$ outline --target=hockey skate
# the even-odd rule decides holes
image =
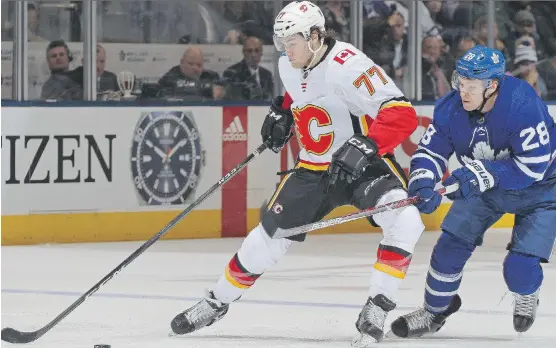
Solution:
[[[453,298],[447,310],[441,314],[433,314],[422,308],[408,314],[402,316],[395,320],[391,325],[391,331],[395,336],[403,338],[413,338],[422,336],[426,334],[432,334],[440,330],[445,323],[446,319],[452,314],[458,311],[461,306],[461,298],[456,294]]]
[[[388,313],[396,307],[396,304],[380,293],[373,298],[369,297],[366,303],[363,307],[356,322],[356,327],[359,332],[359,336],[354,339],[352,343],[352,347],[367,347],[367,345],[381,341],[384,337],[383,326]]]
[[[524,295],[514,294],[515,299],[514,304],[513,323],[514,329],[518,332],[525,332],[533,325],[536,315],[537,308],[539,303],[539,290],[529,295]]]
[[[178,315],[172,320],[171,325],[172,330],[175,334],[180,335],[190,333],[211,325],[222,318],[227,312],[229,308],[229,304],[222,303],[216,299],[210,290],[205,297],[199,302]]]

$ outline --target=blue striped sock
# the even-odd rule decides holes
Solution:
[[[473,244],[464,241],[449,233],[443,232],[434,248],[426,281],[425,300],[424,306],[427,311],[437,314],[445,312],[449,306],[454,295],[456,294],[461,282],[463,273],[463,269],[467,261],[470,257],[475,247]]]

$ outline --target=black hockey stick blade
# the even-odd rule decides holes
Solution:
[[[158,240],[163,236],[175,225],[211,195],[215,191],[222,186],[245,167],[254,158],[267,149],[267,144],[261,144],[240,163],[229,172],[186,208],[155,235],[148,240],[115,268],[49,323],[45,326],[36,331],[28,332],[19,331],[12,328],[4,328],[1,332],[1,340],[11,343],[29,343],[38,339],[55,326],[93,294],[102,286],[109,281]]]
[[[29,343],[34,341],[42,335],[39,331],[31,332],[24,332],[13,329],[8,327],[1,330],[1,339],[6,342],[13,343]]]

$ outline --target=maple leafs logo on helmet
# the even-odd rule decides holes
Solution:
[[[498,54],[494,53],[493,53],[491,57],[492,61],[496,64],[498,64],[500,60],[499,59],[499,58]]]

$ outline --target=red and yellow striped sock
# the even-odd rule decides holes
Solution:
[[[226,268],[225,272],[225,276],[228,281],[234,286],[241,289],[246,289],[250,288],[261,275],[252,273],[247,270],[242,266],[237,254],[237,252],[232,258]]]
[[[392,246],[380,244],[377,250],[377,260],[374,266],[375,269],[397,278],[404,279],[412,257],[412,254],[400,248]]]

